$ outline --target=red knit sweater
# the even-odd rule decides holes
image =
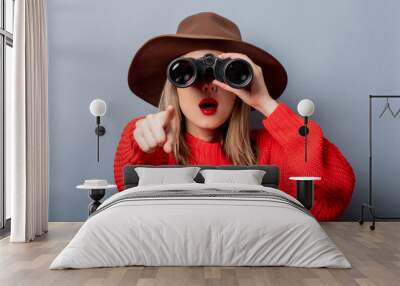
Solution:
[[[290,109],[285,103],[279,102],[277,107],[268,117],[264,118],[262,122],[265,128],[251,131],[259,150],[258,164],[272,164],[280,166],[280,176],[279,189],[291,195],[296,197],[296,182],[288,179],[291,176],[321,176],[321,181],[315,181],[314,190],[314,206],[311,212],[317,220],[330,220],[335,219],[341,215],[349,204],[355,184],[355,177],[352,167],[336,146],[323,136],[322,128],[314,121],[309,119],[308,152],[307,163],[304,159],[304,137],[300,136],[298,132],[299,127],[303,124],[304,120]],[[114,169],[115,181],[119,191],[123,191],[123,167],[128,164],[147,164],[151,165],[176,164],[173,154],[166,154],[161,147],[154,152],[149,154],[142,151],[134,139],[133,134],[136,122],[139,118],[130,121],[124,128],[115,154]],[[219,142],[206,142],[186,132],[186,141],[191,154],[189,164],[200,165],[228,165],[233,164],[224,153]]]

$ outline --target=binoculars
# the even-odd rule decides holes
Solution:
[[[245,88],[249,86],[253,77],[253,71],[251,65],[246,61],[242,59],[233,59],[229,58],[223,59],[217,57],[212,54],[207,54],[202,57],[196,59],[188,57],[179,57],[170,62],[167,69],[167,77],[170,82],[177,87],[182,88],[188,87],[197,82],[205,81],[206,82],[210,82],[215,79],[225,83],[234,88]]]

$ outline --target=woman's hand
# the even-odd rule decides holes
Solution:
[[[141,119],[136,122],[136,127],[133,133],[134,138],[143,152],[149,153],[153,152],[156,148],[162,146],[164,151],[168,153],[172,152],[174,141],[174,134],[172,126],[172,121],[175,115],[175,108],[172,106],[168,106],[166,110],[156,113],[147,115],[145,118]]]
[[[226,90],[235,94],[243,100],[247,104],[267,116],[271,114],[274,111],[278,104],[270,95],[264,81],[262,70],[259,66],[254,63],[247,55],[238,53],[223,53],[217,56],[223,58],[240,58],[247,61],[252,66],[253,72],[253,78],[251,83],[250,90],[233,88],[226,84],[215,79],[212,83]]]

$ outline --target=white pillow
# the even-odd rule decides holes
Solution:
[[[207,169],[199,171],[205,179],[205,183],[231,183],[242,184],[261,185],[264,176],[266,172],[262,170],[254,170],[250,169],[244,170],[232,170],[210,169]]]
[[[162,168],[142,167],[138,167],[134,169],[138,175],[139,179],[138,186],[153,185],[175,184],[190,183],[195,183],[194,179],[201,168],[197,167],[190,167],[168,168],[169,167]]]

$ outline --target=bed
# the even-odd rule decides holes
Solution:
[[[252,169],[265,171],[260,185],[229,183],[204,183],[204,178],[199,172],[192,183],[178,184],[138,185],[139,179],[136,171],[138,166],[125,166],[124,171],[124,191],[116,194],[104,201],[82,226],[75,236],[50,265],[50,269],[110,267],[138,265],[151,266],[271,266],[351,268],[350,263],[304,206],[294,198],[279,190],[279,167],[272,165],[255,165],[250,167],[232,166],[198,166],[202,169],[245,170]],[[161,166],[171,168],[179,168],[182,166]]]

